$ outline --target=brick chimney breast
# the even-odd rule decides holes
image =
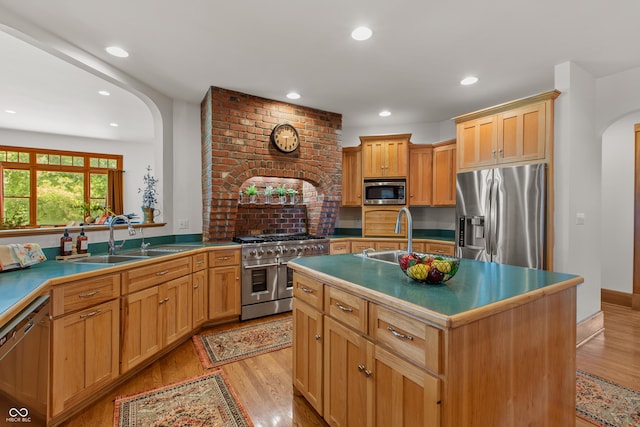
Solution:
[[[203,214],[203,241],[230,241],[237,230],[254,229],[244,207],[239,212],[239,193],[244,183],[258,177],[286,178],[300,180],[296,187],[304,197],[303,201],[305,214],[299,211],[287,213],[293,215],[280,230],[294,230],[304,227],[309,233],[324,236],[333,234],[341,197],[341,171],[342,159],[340,139],[342,126],[342,115],[272,100],[215,87],[210,87],[201,104],[201,127]],[[272,130],[278,123],[290,123],[297,129],[300,139],[300,147],[292,153],[284,154],[271,145],[270,136]],[[277,206],[255,206],[259,209],[269,209],[272,217],[285,218],[284,213],[273,214]]]

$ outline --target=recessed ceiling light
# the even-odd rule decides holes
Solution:
[[[296,99],[300,99],[301,95],[299,93],[295,92],[289,92],[286,96],[287,98],[295,100]]]
[[[16,112],[17,111],[8,109],[4,111],[7,113],[10,114],[16,114]]]
[[[367,27],[362,26],[357,28],[352,31],[351,36],[354,39],[359,41],[363,41],[369,39],[372,35],[372,31],[371,29]]]
[[[382,110],[384,111],[379,112],[379,116],[382,117],[387,117],[391,115],[391,112],[387,110]]]
[[[113,122],[109,124],[111,127],[116,127],[120,126],[116,123]]]
[[[462,85],[470,85],[475,84],[478,80],[478,78],[474,76],[468,76],[461,80],[460,83]]]
[[[110,54],[117,57],[124,58],[128,57],[130,55],[127,51],[120,47],[114,46],[110,46],[105,49],[109,54]]]
[[[98,91],[99,94],[103,96],[110,96],[110,92],[109,92],[105,90],[102,90]]]

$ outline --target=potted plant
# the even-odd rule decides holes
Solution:
[[[265,202],[266,204],[270,204],[272,201],[272,196],[275,191],[276,190],[272,187],[274,186],[267,186],[264,190]]]
[[[298,191],[294,189],[288,189],[287,192],[290,198],[290,202],[291,204],[295,204],[296,202],[296,196],[297,198]]]
[[[104,210],[105,207],[99,204],[94,202],[95,203],[78,202],[73,206],[80,211],[84,223],[92,223],[95,221],[95,217],[91,212]]]
[[[156,189],[156,186],[159,180],[154,177],[150,174],[151,169],[149,165],[147,168],[147,172],[142,179],[146,187],[138,189],[138,193],[143,193],[142,209],[144,214],[144,223],[153,223],[155,214],[160,212],[155,208],[158,202],[157,197],[158,193]]]
[[[247,194],[248,195],[250,199],[250,203],[256,203],[256,199],[258,194],[258,192],[257,188],[255,184],[252,184],[245,189],[245,194]]]
[[[284,184],[282,185],[277,187],[276,190],[277,195],[278,193],[279,198],[279,202],[282,204],[286,203],[287,188]]]

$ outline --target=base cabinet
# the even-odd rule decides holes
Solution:
[[[296,344],[293,348],[293,382],[295,387],[306,399],[318,413],[323,414],[323,389],[322,385],[323,371],[323,313],[296,298],[293,303],[293,313],[295,328],[293,332]]]
[[[119,376],[119,301],[115,299],[53,320],[52,327],[52,337],[53,347],[51,369],[51,415],[55,416],[75,405]]]

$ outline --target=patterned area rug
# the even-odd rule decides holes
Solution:
[[[623,427],[640,426],[640,392],[626,388],[600,377],[577,370],[577,387],[576,412],[578,416],[601,427]]]
[[[202,365],[206,369],[291,346],[292,340],[292,317],[286,318],[207,335],[193,335],[193,341]]]
[[[168,426],[175,427],[179,426],[190,427],[201,426],[252,427],[253,425],[226,379],[221,369],[214,371],[198,377],[149,391],[127,396],[120,396],[115,399],[114,427],[131,427],[138,426],[153,427]]]

